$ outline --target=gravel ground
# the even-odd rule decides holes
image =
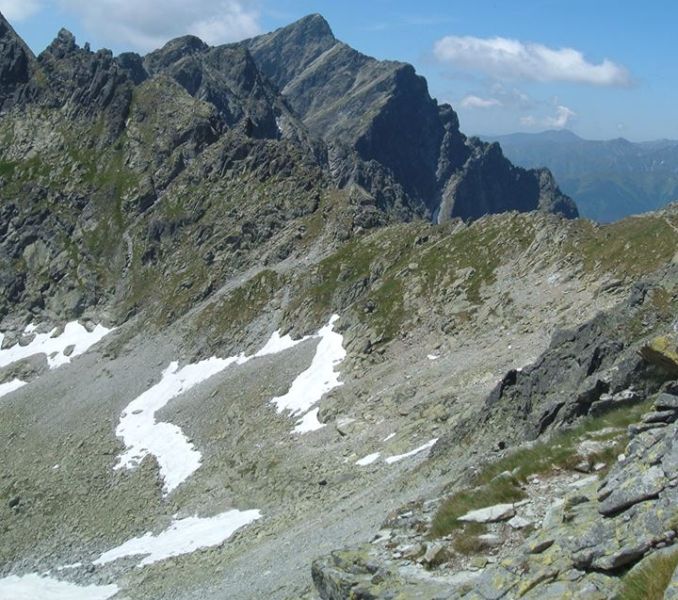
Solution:
[[[329,423],[324,429],[301,436],[291,435],[295,421],[276,412],[269,399],[286,391],[295,377],[309,365],[318,341],[310,340],[286,352],[226,370],[172,401],[157,417],[181,427],[204,457],[201,469],[165,499],[155,460],[148,457],[136,471],[112,470],[123,447],[114,434],[121,411],[133,399],[160,380],[161,371],[173,360],[196,360],[181,338],[189,333],[181,322],[154,336],[130,321],[91,351],[58,370],[47,372],[24,388],[0,400],[0,436],[3,459],[0,474],[0,575],[42,572],[79,561],[85,566],[60,572],[59,576],[83,583],[116,583],[123,591],[115,598],[196,600],[200,598],[276,599],[313,598],[310,565],[312,559],[336,548],[371,539],[389,512],[411,499],[437,495],[465,466],[460,457],[442,457],[433,462],[424,453],[388,466],[382,458],[409,451],[444,433],[458,417],[473,410],[507,369],[528,364],[544,349],[556,324],[581,322],[619,297],[611,294],[595,294],[597,282],[579,281],[573,274],[546,272],[527,265],[522,270],[502,271],[475,321],[447,336],[425,324],[407,337],[393,342],[384,354],[350,355],[341,368],[344,384],[321,401],[321,415]],[[263,518],[237,533],[224,545],[137,569],[133,558],[93,569],[91,562],[107,550],[148,531],[161,532],[175,516],[211,516],[232,508],[262,510]],[[354,461],[376,451],[383,457],[368,467],[358,467]],[[501,301],[508,292],[512,302]]]

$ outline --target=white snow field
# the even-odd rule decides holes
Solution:
[[[146,456],[153,455],[158,461],[165,496],[170,493],[186,480],[201,466],[202,456],[177,425],[156,421],[155,414],[175,398],[234,364],[242,365],[254,359],[280,353],[297,345],[310,338],[294,340],[288,335],[280,336],[279,332],[274,332],[269,340],[258,352],[250,356],[240,355],[223,359],[214,357],[179,368],[178,362],[173,362],[163,371],[161,381],[139,396],[124,409],[115,434],[123,440],[126,450],[119,458],[115,468],[135,469]],[[339,316],[334,316],[329,325],[321,329],[317,336],[321,338],[313,363],[293,384],[289,393],[306,393],[311,397],[310,401],[305,400],[306,411],[327,391],[338,385],[333,368],[340,351],[342,360],[346,353],[341,346],[343,337],[332,332],[332,325]],[[314,414],[309,413],[295,431],[311,431],[323,426],[317,420],[317,409]],[[309,389],[296,390],[295,383],[311,370],[316,374],[306,378]]]
[[[23,346],[18,343],[11,347],[0,351],[0,368],[37,354],[45,354],[50,368],[54,369],[70,362],[72,358],[82,354],[112,331],[99,323],[91,333],[83,326],[76,321],[67,324],[60,335],[55,336],[56,328],[48,333],[36,334],[33,340],[28,344]],[[34,333],[36,325],[29,325],[24,330],[25,334]],[[4,340],[5,335],[0,332],[0,348]],[[72,347],[72,351],[67,355],[63,352]]]
[[[372,464],[380,458],[381,454],[380,452],[375,452],[377,453],[370,454],[358,460],[355,464],[359,466],[367,466]]]
[[[201,465],[201,453],[197,451],[178,426],[168,423],[156,422],[155,413],[164,407],[169,401],[192,388],[235,363],[242,364],[248,360],[244,355],[224,359],[212,358],[178,369],[178,362],[172,362],[162,374],[161,381],[135,399],[124,409],[115,434],[123,440],[127,449],[119,458],[116,469],[125,468],[131,469],[137,467],[146,456],[152,455],[156,457],[164,483],[164,493],[168,494],[194,473]]]
[[[106,600],[116,594],[120,590],[116,585],[96,586],[79,586],[72,583],[58,580],[34,574],[19,576],[13,575],[0,579],[0,600]]]
[[[292,416],[301,416],[294,431],[299,434],[317,430],[325,426],[317,419],[318,409],[311,409],[322,397],[325,393],[344,384],[338,380],[340,373],[335,368],[344,360],[346,353],[343,347],[343,336],[333,331],[334,322],[339,319],[339,315],[333,315],[328,324],[319,330],[318,334],[313,337],[321,337],[310,367],[299,375],[294,381],[286,394],[270,401],[276,405],[278,413],[288,410]]]
[[[141,567],[161,561],[171,557],[188,554],[200,549],[219,545],[232,536],[234,532],[260,518],[262,514],[257,510],[240,511],[232,510],[209,518],[191,517],[173,521],[169,528],[157,535],[148,532],[143,536],[131,539],[118,547],[106,552],[93,562],[94,565],[103,565],[124,557],[133,556],[145,556],[137,566]]]
[[[438,440],[438,438],[434,438],[425,444],[407,453],[399,455],[392,456],[385,459],[386,464],[392,464],[413,456],[433,447]]]
[[[0,384],[0,397],[8,394],[22,387],[28,383],[16,378],[10,381]]]

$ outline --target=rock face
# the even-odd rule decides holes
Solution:
[[[577,493],[581,498],[576,504],[567,498],[551,522],[553,526],[545,526],[536,539],[552,541],[547,550],[528,560],[527,573],[514,570],[513,565],[491,568],[485,571],[476,585],[478,590],[462,594],[463,598],[489,598],[515,590],[523,591],[530,580],[533,588],[520,596],[528,598],[575,597],[587,593],[592,597],[609,598],[614,596],[616,581],[610,576],[675,542],[675,508],[678,502],[676,482],[678,454],[678,433],[675,422],[633,436],[624,454],[624,459],[617,462],[603,481],[580,489]],[[548,579],[540,575],[546,567],[552,572]],[[565,575],[570,568],[577,571],[571,578]]]
[[[363,161],[374,161],[384,167],[415,203],[423,205],[438,223],[453,218],[474,219],[488,213],[510,210],[524,211],[542,209],[572,218],[578,216],[574,203],[561,193],[547,171],[517,169],[506,160],[497,144],[486,144],[475,138],[469,139],[460,132],[457,115],[448,104],[440,106],[429,96],[425,79],[416,74],[411,65],[388,61],[378,61],[362,54],[335,39],[329,26],[320,15],[312,15],[290,26],[246,43],[263,72],[277,85],[292,107],[311,131],[333,146],[342,145],[354,150]]]
[[[612,311],[602,314],[575,330],[555,332],[548,350],[531,365],[521,369],[508,372],[496,386],[487,399],[484,413],[479,423],[461,425],[460,431],[467,427],[483,429],[496,428],[497,434],[507,441],[517,436],[535,439],[548,430],[571,423],[582,416],[602,414],[616,407],[630,406],[658,389],[664,379],[671,371],[643,358],[647,345],[642,349],[631,341],[637,334],[636,323],[643,322],[649,327],[662,318],[648,295],[652,286],[645,283],[638,283],[627,301]],[[678,272],[672,268],[666,275],[669,286],[673,288],[678,280]],[[439,442],[440,448],[459,433]]]
[[[500,149],[462,136],[453,108],[439,105],[428,95],[426,83],[410,65],[372,60],[336,40],[322,16],[314,15],[274,33],[241,43],[212,48],[194,36],[180,37],[144,57],[129,52],[115,58],[110,51],[80,48],[71,32],[63,30],[36,59],[4,18],[0,18],[0,132],[6,142],[0,152],[0,188],[3,200],[0,251],[3,261],[0,315],[13,303],[22,302],[27,310],[45,310],[54,316],[78,316],[92,306],[139,295],[139,267],[178,258],[177,237],[186,240],[186,251],[199,245],[203,256],[217,256],[224,239],[239,258],[225,257],[220,266],[248,262],[253,251],[285,224],[318,209],[320,196],[332,194],[338,239],[387,223],[427,216],[441,222],[455,216],[473,220],[489,212],[543,210],[576,217],[576,208],[560,195],[548,174],[517,169],[502,157]],[[264,200],[261,189],[277,187],[276,201]],[[222,201],[230,206],[227,219],[215,206]],[[289,239],[278,252],[289,254],[295,242]]]
[[[16,95],[20,96],[20,92],[27,86],[33,74],[35,58],[32,52],[16,33],[6,19],[0,13],[0,109],[4,109],[6,105],[11,105],[13,100],[20,100],[12,97]]]
[[[656,365],[661,369],[668,371],[673,376],[678,377],[678,335],[674,333],[668,335],[659,337],[653,340],[641,349],[642,356],[648,361]]]

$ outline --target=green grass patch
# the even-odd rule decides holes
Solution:
[[[481,290],[483,286],[493,284],[496,279],[496,270],[506,259],[507,252],[525,251],[534,238],[534,232],[529,221],[520,215],[510,216],[500,215],[485,218],[451,234],[440,243],[434,245],[422,254],[419,262],[424,277],[426,291],[430,292],[451,284],[462,273],[467,273],[464,282],[468,301],[474,304],[482,304]]]
[[[658,553],[651,556],[640,563],[638,567],[633,569],[623,578],[621,588],[616,598],[620,600],[663,600],[665,592],[671,581],[672,576],[678,565],[678,548],[670,553]]]
[[[406,315],[403,302],[403,285],[400,279],[387,279],[370,298],[376,303],[376,309],[372,316],[374,326],[376,331],[380,335],[386,340],[390,340],[397,336],[401,325]]]
[[[621,408],[598,417],[587,418],[578,426],[555,434],[548,440],[528,448],[520,449],[499,460],[487,465],[474,477],[470,487],[454,494],[441,505],[432,522],[430,536],[441,537],[463,527],[458,518],[470,511],[502,503],[517,502],[526,496],[520,486],[531,475],[544,475],[559,470],[571,470],[584,459],[576,452],[578,444],[594,432],[610,428],[611,433],[595,438],[599,441],[614,441],[602,450],[589,456],[590,463],[604,462],[609,467],[626,446],[628,439],[625,429],[629,424],[637,422],[651,407],[653,403],[649,400],[631,407]],[[506,472],[511,473],[511,477],[499,475]],[[604,475],[605,469],[598,473]]]
[[[484,524],[476,523],[465,523],[461,529],[456,532],[452,545],[456,552],[463,555],[470,555],[480,553],[484,548],[483,542],[479,538],[479,536],[487,533],[487,528]]]
[[[223,337],[236,331],[241,331],[255,318],[264,312],[268,304],[282,286],[284,281],[282,276],[271,270],[264,270],[233,290],[230,294],[221,300],[211,305],[202,313],[200,318],[203,325],[208,324],[212,336],[216,338]]]
[[[614,433],[607,436],[595,438],[601,441],[617,438],[617,444],[597,454],[592,455],[592,460],[599,462],[612,461],[627,442],[625,427],[638,421],[642,415],[652,407],[652,401],[645,401],[634,406],[616,409],[598,417],[590,417],[582,421],[578,426],[559,432],[547,440],[536,444],[530,448],[520,449],[497,461],[486,466],[477,478],[479,483],[488,482],[501,472],[510,471],[521,481],[534,474],[545,474],[558,469],[571,469],[582,460],[576,453],[576,447],[587,435],[607,428],[620,430],[618,434]]]
[[[430,534],[433,537],[440,537],[462,528],[466,531],[465,536],[469,538],[476,535],[464,522],[457,519],[471,511],[498,504],[517,502],[525,498],[525,492],[521,489],[517,479],[510,477],[499,477],[481,486],[471,489],[463,490],[455,494],[443,503],[436,514],[432,522]]]
[[[631,217],[624,220],[600,227],[584,220],[578,221],[573,225],[573,235],[569,244],[569,249],[574,255],[579,257],[585,270],[592,273],[610,272],[621,277],[631,277],[643,275],[654,271],[671,260],[678,245],[678,234],[663,217],[652,215],[645,215],[637,217]]]
[[[11,177],[13,174],[16,167],[16,163],[9,161],[0,161],[0,177]]]

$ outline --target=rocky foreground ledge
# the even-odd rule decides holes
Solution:
[[[458,521],[482,528],[481,535],[469,536],[467,529],[439,537],[431,534],[441,499],[411,504],[392,515],[372,542],[353,550],[337,551],[312,563],[312,575],[322,600],[420,598],[495,600],[502,598],[551,599],[678,598],[678,552],[676,543],[678,518],[678,380],[664,384],[661,391],[644,404],[645,413],[623,433],[626,448],[606,465],[599,457],[618,452],[620,438],[614,426],[587,431],[577,443],[577,458],[570,469],[555,467],[551,473],[530,476],[520,484],[523,500],[481,508],[459,517]],[[518,468],[512,473],[499,473],[494,480],[517,475]],[[661,592],[651,591],[650,586],[660,586]]]

